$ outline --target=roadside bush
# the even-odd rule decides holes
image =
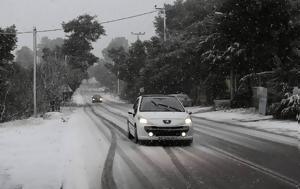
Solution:
[[[289,119],[296,120],[300,111],[300,96],[298,95],[291,95],[287,93],[285,96],[285,99],[282,99],[280,103],[275,103],[271,105],[270,110],[270,111],[274,118],[279,119]]]
[[[246,108],[251,106],[253,104],[251,104],[253,93],[252,95],[251,85],[248,80],[248,82],[241,82],[241,83],[233,98],[231,102],[231,107],[234,108]]]

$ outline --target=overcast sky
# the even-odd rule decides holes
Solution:
[[[125,17],[154,10],[154,5],[162,6],[165,3],[171,4],[175,0],[0,0],[1,4],[0,13],[0,27],[3,28],[15,24],[18,31],[30,31],[35,25],[39,31],[40,30],[56,28],[60,28],[63,21],[67,22],[68,21],[75,18],[80,15],[87,13],[93,15],[97,15],[99,22]],[[106,36],[102,36],[94,46],[94,54],[97,56],[102,56],[101,50],[106,47],[112,38],[123,36],[127,38],[129,42],[133,42],[136,40],[136,36],[131,35],[131,32],[146,32],[146,35],[141,37],[141,40],[148,39],[155,34],[153,24],[154,17],[156,13],[153,14],[118,22],[103,25],[106,31]],[[18,49],[25,45],[32,48],[32,34],[25,34],[21,35],[18,35]],[[49,33],[42,33],[38,34],[38,41],[44,36],[47,36],[52,39],[58,37],[63,37],[66,35],[62,32],[53,32]]]

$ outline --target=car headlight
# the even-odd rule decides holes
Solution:
[[[144,118],[140,118],[139,121],[141,123],[146,124],[147,122],[148,121]]]
[[[193,121],[189,118],[186,118],[185,121],[186,124],[191,124],[192,122]]]
[[[104,99],[100,98],[100,102],[101,101]]]

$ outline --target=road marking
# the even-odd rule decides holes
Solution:
[[[277,172],[271,170],[267,168],[261,166],[255,163],[249,161],[243,158],[242,158],[216,147],[208,145],[204,145],[204,147],[206,147],[215,151],[227,158],[242,164],[260,172],[270,176],[279,180],[294,187],[298,189],[300,185],[300,183],[297,181],[293,179],[283,175]],[[197,148],[199,151],[199,147],[194,147]]]
[[[253,127],[245,126],[238,126],[235,124],[233,122],[231,126],[229,123],[219,121],[215,121],[203,118],[195,117],[193,117],[194,122],[198,124],[194,126],[197,127],[211,127],[215,128],[219,130],[223,130],[227,132],[232,132],[246,136],[247,136],[254,138],[258,138],[260,140],[266,141],[270,141],[276,143],[283,144],[291,146],[297,146],[298,142],[296,138],[290,136],[279,134],[261,129]],[[224,127],[216,126],[212,125],[215,124],[221,125]],[[242,130],[247,131],[246,133],[241,131]],[[235,131],[231,129],[236,128]],[[249,130],[251,133],[253,134],[249,134]],[[264,137],[268,135],[268,138]],[[224,128],[228,127],[227,128],[227,129]],[[208,124],[211,123],[213,124]]]
[[[238,162],[242,164],[258,171],[265,174],[277,179],[298,189],[300,189],[300,182],[276,172],[249,161],[245,159],[239,157],[235,155],[225,151],[219,148],[212,146],[205,145],[205,147],[206,147],[215,151],[231,160]],[[122,115],[112,111],[107,108],[103,106],[101,107],[105,109],[109,112],[117,116],[124,118],[126,118],[126,117]],[[249,135],[246,136],[250,137],[257,138],[257,137]],[[223,131],[229,132],[231,132],[227,130],[225,130]],[[173,159],[171,158],[172,161],[175,160],[173,156]],[[177,165],[178,167],[178,164],[175,164],[175,166]]]

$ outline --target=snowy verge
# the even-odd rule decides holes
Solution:
[[[81,95],[79,91],[77,91],[73,94],[72,98],[72,102],[76,104],[74,105],[84,105],[85,104],[85,100],[82,95]]]
[[[72,116],[69,121],[70,128],[72,128],[66,137],[64,145],[66,150],[65,151],[65,164],[63,178],[63,183],[64,189],[71,189],[94,188],[101,188],[100,180],[105,160],[109,145],[106,143],[109,143],[103,134],[96,128],[95,124],[89,116],[88,117],[83,108],[77,108]]]
[[[86,86],[82,85],[80,88],[75,91],[72,97],[71,103],[73,104],[71,105],[80,106],[85,105],[88,103],[86,102],[91,102],[93,94],[94,95],[99,95],[102,97],[103,101],[112,102],[113,102],[122,104],[127,103],[121,99],[120,98],[119,96],[112,93],[106,92],[104,92],[104,89],[95,87],[96,88],[90,87],[86,89],[84,88],[88,86]]]
[[[256,113],[251,109],[233,109],[227,110],[216,111],[201,113],[193,114],[194,117],[202,118],[208,120],[214,121],[222,123],[232,124],[238,126],[250,128],[281,135],[297,138],[299,133],[299,127],[300,127],[296,121],[280,120],[276,120],[272,119],[272,116],[264,116]]]
[[[60,118],[53,116],[51,119],[35,118],[31,118],[24,120],[18,120],[0,124],[0,145],[1,149],[0,156],[0,188],[3,189],[19,188],[26,189],[51,188],[60,188],[62,184],[62,178],[64,163],[64,156],[63,139],[69,128],[67,127],[65,122],[62,122]],[[57,115],[60,113],[52,113]]]
[[[213,107],[211,106],[206,107],[200,106],[195,106],[191,107],[185,107],[186,110],[194,114],[199,113],[207,112],[212,111],[213,111]]]
[[[45,113],[44,117],[24,119],[0,124],[0,189],[13,189],[17,188],[28,189],[60,189],[63,185],[63,189],[100,188],[99,178],[100,178],[108,148],[107,141],[91,120],[85,113],[83,108],[62,108],[62,113],[56,112]]]
[[[105,93],[103,92],[99,94],[103,97],[104,101],[109,101],[119,103],[127,103],[125,102],[124,101],[120,99],[120,97],[111,93]]]

